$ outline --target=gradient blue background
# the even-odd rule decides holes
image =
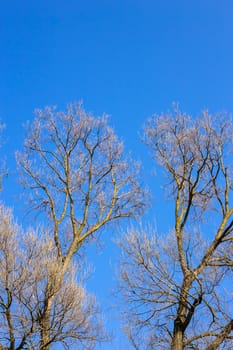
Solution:
[[[233,0],[153,0],[104,0],[65,1],[57,0],[24,0],[6,1],[0,0],[0,117],[8,125],[4,135],[4,145],[2,150],[6,155],[10,175],[5,179],[2,197],[5,203],[14,207],[20,223],[24,218],[24,204],[19,194],[21,190],[17,184],[17,172],[14,160],[14,151],[22,146],[24,132],[21,124],[33,118],[33,109],[50,105],[56,105],[62,110],[68,102],[83,99],[85,108],[97,115],[105,112],[111,115],[110,121],[119,136],[125,141],[126,149],[131,150],[134,157],[142,160],[144,166],[143,181],[150,186],[153,194],[153,206],[146,218],[156,222],[159,232],[165,230],[169,221],[170,206],[165,204],[160,184],[163,180],[150,176],[153,166],[146,149],[139,140],[138,134],[146,118],[156,112],[166,111],[170,108],[173,101],[179,102],[182,109],[196,115],[200,110],[208,108],[211,112],[224,111],[233,112]],[[95,272],[88,282],[88,288],[97,294],[98,299],[105,313],[108,327],[114,334],[113,343],[99,346],[95,349],[125,349],[127,344],[112,311],[117,311],[117,303],[111,296],[111,291],[114,287],[114,273],[119,252],[107,234],[101,238],[106,245],[100,249],[91,247],[88,253],[89,259],[95,267]],[[114,309],[109,308],[114,302],[116,306]]]

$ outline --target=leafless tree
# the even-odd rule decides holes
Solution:
[[[164,170],[168,179],[167,192],[174,205],[174,217],[168,217],[171,226],[168,235],[160,235],[152,226],[130,228],[119,243],[122,249],[121,272],[121,287],[126,305],[127,326],[126,331],[136,349],[201,349],[212,350],[233,348],[232,279],[233,255],[233,175],[232,171],[233,129],[231,117],[225,114],[211,115],[206,111],[194,119],[175,108],[174,112],[162,115],[156,115],[147,121],[144,131],[144,140],[151,150],[153,157]]]
[[[123,144],[117,138],[113,130],[108,125],[106,116],[96,118],[85,112],[80,104],[70,104],[65,112],[57,112],[55,108],[48,108],[36,111],[35,120],[28,128],[28,132],[24,146],[24,152],[17,155],[18,163],[23,171],[25,190],[29,189],[31,204],[33,208],[47,213],[57,251],[57,258],[60,263],[59,274],[60,278],[67,270],[73,256],[80,248],[109,223],[125,217],[129,217],[141,213],[145,205],[145,197],[141,186],[138,181],[139,165],[127,156],[124,156]],[[50,348],[43,345],[48,343],[49,335],[48,331],[51,320],[51,305],[53,298],[51,296],[51,301],[47,303],[43,318],[44,326],[42,330],[42,348],[46,350]],[[49,291],[54,282],[51,278],[48,282],[47,290]]]
[[[87,294],[85,290],[77,279],[77,267],[70,265],[61,283],[59,283],[58,264],[56,249],[53,241],[41,229],[37,234],[32,229],[25,233],[14,221],[10,210],[1,205],[0,210],[0,348],[10,350],[30,349],[39,350],[45,349],[47,345],[61,344],[66,350],[74,344],[76,349],[92,349],[97,341],[103,340],[104,334],[99,316],[97,305],[93,296]],[[45,305],[52,300],[51,309],[48,344],[42,344],[43,326]],[[54,287],[48,291],[48,280],[54,280]]]

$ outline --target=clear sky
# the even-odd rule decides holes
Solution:
[[[166,219],[166,210],[161,211],[160,195],[161,191],[156,184],[159,180],[151,177],[152,164],[145,152],[145,148],[139,141],[138,134],[145,119],[154,113],[169,110],[173,101],[179,102],[182,109],[194,114],[207,107],[211,112],[223,111],[233,112],[233,4],[232,0],[96,0],[39,0],[0,0],[0,117],[7,125],[4,150],[7,154],[10,173],[4,184],[3,199],[6,203],[15,207],[19,217],[21,204],[18,195],[19,191],[15,179],[15,164],[13,160],[14,151],[21,147],[23,138],[22,124],[33,117],[33,109],[50,105],[56,105],[62,110],[68,102],[83,100],[85,108],[95,114],[107,113],[111,115],[110,121],[117,133],[125,142],[127,149],[132,151],[134,157],[140,158],[144,164],[144,182],[151,186],[154,197],[151,219],[158,223],[158,229],[163,229],[163,223]],[[96,265],[96,272],[90,282],[90,287],[96,292],[102,306],[107,309],[110,305],[109,291],[114,287],[112,278],[117,251],[109,239],[105,239],[106,243],[101,254],[94,258],[96,251],[92,248],[89,253],[90,257]],[[115,339],[112,345],[104,345],[101,349],[125,349],[124,341],[116,323],[110,320],[109,327],[114,328]]]

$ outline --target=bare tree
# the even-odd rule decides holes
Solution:
[[[37,110],[34,122],[29,126],[23,153],[17,155],[18,163],[23,171],[25,188],[30,190],[30,200],[33,208],[47,213],[57,251],[57,258],[60,263],[59,278],[66,272],[73,256],[80,248],[109,223],[125,217],[129,217],[141,213],[145,205],[145,198],[144,193],[138,181],[139,164],[124,156],[123,144],[117,138],[113,130],[108,125],[106,116],[96,118],[85,112],[80,104],[70,104],[65,112],[57,112],[54,107],[43,110]],[[49,349],[44,344],[48,344],[49,334],[48,330],[51,319],[53,296],[44,307],[42,335],[42,349]],[[51,278],[48,282],[47,290],[49,291],[54,282]]]
[[[128,324],[126,331],[136,349],[171,349],[175,350],[188,349],[231,349],[233,345],[233,315],[230,306],[232,301],[233,233],[233,175],[232,171],[233,131],[232,121],[229,115],[221,114],[212,116],[206,111],[195,119],[175,109],[173,113],[151,117],[145,127],[144,141],[151,148],[153,157],[165,171],[168,180],[167,191],[174,204],[174,218],[169,218],[171,229],[167,236],[159,235],[153,227],[130,228],[119,243],[122,249],[121,272],[121,288],[127,307],[125,314]]]
[[[77,279],[77,268],[71,264],[60,284],[57,280],[48,293],[48,280],[59,279],[57,255],[54,243],[42,230],[37,233],[32,230],[25,232],[14,222],[11,211],[0,205],[0,212],[0,326],[0,348],[11,350],[29,349],[42,350],[47,346],[60,343],[67,350],[72,344],[76,344],[75,348],[92,349],[97,341],[104,339],[104,333],[100,319],[97,305],[93,296],[87,294],[85,290]],[[53,295],[51,309],[48,344],[42,344],[42,337],[44,305],[51,300]]]

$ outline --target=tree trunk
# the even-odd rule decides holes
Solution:
[[[41,320],[41,341],[39,350],[49,350],[50,348],[50,317],[53,299],[51,296],[47,302],[45,306],[45,308],[42,319]]]
[[[51,346],[50,347],[51,341],[50,337],[51,329],[51,323],[50,317],[51,319],[51,311],[53,306],[53,302],[57,292],[59,291],[64,275],[67,269],[70,262],[71,258],[69,255],[62,264],[63,265],[58,264],[58,266],[56,269],[48,282],[45,300],[44,305],[44,310],[40,321],[41,331],[40,335],[41,335],[40,345],[39,350],[49,350]]]
[[[193,277],[189,272],[184,278],[180,294],[178,311],[177,312],[177,316],[174,322],[174,328],[173,332],[172,345],[171,349],[174,350],[183,350],[184,336],[185,331],[188,326],[193,314],[193,313],[189,315],[188,310],[189,312],[188,304],[187,306],[188,300],[188,292],[193,281]]]
[[[174,323],[174,329],[172,343],[171,349],[174,350],[183,350],[183,343],[184,333],[182,329],[181,321],[176,319]]]

